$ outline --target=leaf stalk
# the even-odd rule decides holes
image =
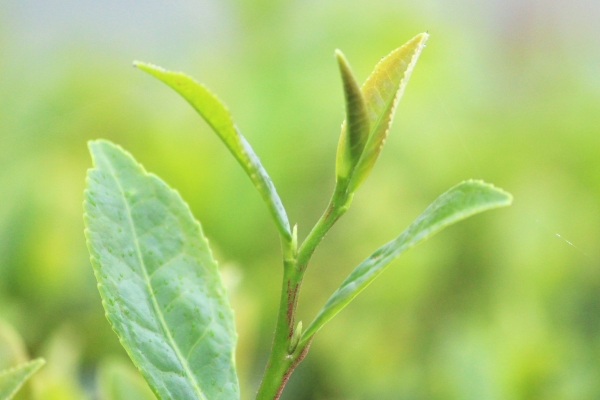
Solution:
[[[292,372],[308,352],[312,338],[300,340],[301,332],[297,332],[298,328],[295,323],[295,315],[302,282],[307,266],[314,251],[329,230],[342,215],[347,211],[352,199],[352,195],[348,195],[345,182],[338,181],[330,202],[324,213],[309,234],[300,247],[296,250],[297,236],[297,229],[294,228],[294,240],[287,242],[282,236],[282,245],[284,249],[284,270],[278,315],[272,347],[263,378],[257,394],[256,400],[278,400]]]

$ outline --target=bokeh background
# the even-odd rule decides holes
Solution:
[[[164,85],[130,66],[134,58],[192,74],[222,98],[273,178],[293,224],[297,222],[303,239],[326,205],[333,187],[335,150],[344,112],[342,88],[332,51],[342,48],[362,82],[381,57],[425,29],[431,36],[407,88],[383,154],[344,218],[333,228],[315,254],[302,291],[299,318],[308,323],[335,288],[360,261],[407,226],[439,194],[465,178],[483,179],[512,192],[514,206],[481,215],[451,228],[405,255],[318,334],[308,356],[288,383],[283,399],[600,399],[600,15],[598,0],[423,0],[289,0],[153,0],[0,0],[0,317],[4,322],[0,343],[19,357],[45,356],[49,363],[20,397],[26,399],[97,399],[99,366],[115,361],[125,369],[129,362],[104,316],[83,237],[82,206],[85,172],[91,165],[85,141],[103,137],[120,144],[182,194],[205,229],[227,280],[240,334],[237,356],[244,399],[251,399],[258,385],[272,339],[281,273],[278,237],[264,205],[244,173],[217,138],[186,103]]]

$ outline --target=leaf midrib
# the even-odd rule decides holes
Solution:
[[[386,105],[383,110],[379,115],[372,129],[369,134],[369,139],[374,138],[374,134],[378,131],[385,117],[389,122],[389,118],[386,118],[387,112],[391,108],[393,108],[394,103],[398,95],[400,87],[402,83],[405,78],[405,69],[403,76],[395,86],[395,89],[392,96],[390,98],[386,103]],[[374,89],[383,100],[381,93],[378,87],[374,87]],[[394,81],[390,76],[389,71],[386,71],[387,79]],[[368,146],[371,143],[367,143]],[[412,63],[412,56],[411,61]]]
[[[366,153],[371,151],[374,148],[380,147],[380,145],[374,147],[373,144],[375,142],[374,135],[379,129],[384,119],[385,115],[389,114],[388,112],[394,105],[395,100],[398,95],[398,91],[402,82],[403,78],[402,78],[397,86],[393,97],[387,102],[383,101],[387,104],[386,105],[382,113],[378,117],[375,124],[370,130],[368,138],[364,148],[360,157],[356,164],[351,170],[349,174],[349,180],[355,179],[355,173],[360,170],[365,168],[365,161]],[[374,88],[382,99],[384,99],[380,92],[378,88]],[[385,132],[389,131],[389,126],[388,128]],[[387,132],[384,136],[387,136]]]
[[[120,192],[122,200],[125,206],[127,217],[134,240],[137,258],[141,266],[145,282],[149,293],[152,293],[152,288],[150,280],[141,252],[137,233],[131,215],[131,210],[127,201],[124,195],[124,190],[110,161],[102,151],[102,155],[107,163],[110,173],[116,184]],[[183,367],[186,373],[193,383],[193,387],[200,399],[205,400],[207,399],[201,390],[198,383],[189,367],[187,361],[182,355],[178,346],[172,336],[162,313],[154,296],[150,295],[150,297],[156,315],[158,316],[160,324],[174,350],[176,355]]]

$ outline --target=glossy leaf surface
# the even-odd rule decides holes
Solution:
[[[380,274],[390,263],[404,252],[437,232],[454,223],[473,215],[487,210],[510,205],[512,201],[512,196],[502,190],[481,181],[466,181],[453,187],[439,197],[398,237],[381,247],[359,265],[355,269],[329,299],[303,335],[303,340],[307,340],[313,335],[327,322],[342,309]]]
[[[349,64],[342,53],[338,50],[336,56],[341,73],[344,90],[346,106],[346,119],[342,125],[342,130],[338,146],[336,162],[336,170],[337,180],[344,179],[348,177],[358,162],[361,156],[369,136],[369,117],[367,111],[366,105],[359,86],[352,72]]]
[[[92,262],[107,317],[129,355],[160,399],[230,400],[240,398],[234,360],[236,336],[232,312],[217,267],[200,226],[179,194],[154,175],[148,173],[123,149],[107,141],[89,142],[95,168],[89,170],[85,195],[85,212],[86,234]]]
[[[0,399],[5,400],[10,400],[17,392],[29,377],[35,373],[40,368],[44,365],[45,361],[42,359],[37,359],[30,362],[22,364],[7,370],[0,371]]]
[[[348,191],[354,192],[366,178],[375,164],[388,133],[399,101],[408,82],[409,78],[428,37],[427,32],[418,35],[402,46],[391,53],[380,61],[361,89],[368,112],[370,127],[369,137],[359,162],[352,176]]]
[[[232,119],[228,110],[222,102],[206,88],[187,75],[180,72],[171,72],[150,64],[136,62],[134,65],[160,80],[178,93],[198,112],[217,134],[248,175],[266,203],[279,230],[287,240],[291,240],[290,225],[285,210],[272,182],[257,156],[247,141],[239,132]]]

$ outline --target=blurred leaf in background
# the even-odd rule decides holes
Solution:
[[[29,359],[25,344],[19,335],[11,325],[0,319],[0,371],[6,371],[12,368],[25,364]],[[17,400],[29,398],[31,395],[31,390],[29,381],[26,381],[13,398]]]
[[[100,400],[129,400],[133,399],[140,400],[156,400],[156,398],[139,372],[132,366],[130,361],[114,357],[108,357],[98,366],[98,388]]]
[[[27,361],[28,357],[25,345],[16,331],[8,324],[0,319],[0,370],[4,370],[25,362]]]
[[[84,388],[83,383],[80,379],[81,367],[80,361],[81,357],[81,341],[76,332],[69,324],[65,324],[50,334],[44,343],[41,349],[41,353],[47,361],[47,366],[34,377],[33,384],[34,394],[33,398],[37,400],[86,400],[91,398]]]
[[[287,387],[286,399],[595,399],[600,397],[600,160],[600,10],[594,1],[419,1],[361,0],[287,1],[259,0],[145,2],[4,0],[0,18],[0,315],[20,332],[32,354],[49,355],[52,338],[68,325],[71,334],[56,351],[74,355],[65,366],[50,357],[40,376],[44,387],[66,387],[62,398],[91,398],[97,389],[96,368],[105,356],[126,357],[104,316],[85,245],[81,215],[85,172],[91,165],[84,143],[102,136],[129,149],[139,161],[179,191],[199,219],[221,265],[234,272],[238,283],[230,294],[240,332],[238,359],[243,396],[251,398],[265,363],[275,319],[280,277],[278,240],[265,209],[250,182],[207,127],[186,104],[129,66],[134,59],[152,60],[168,69],[188,71],[220,96],[273,179],[290,218],[304,237],[326,205],[334,185],[336,144],[345,107],[333,49],[343,49],[361,83],[379,58],[425,29],[431,36],[399,109],[385,149],[345,218],[327,235],[307,274],[298,317],[308,322],[353,267],[415,218],[438,194],[460,180],[475,178],[492,182],[514,194],[515,204],[509,209],[479,217],[455,227],[414,250],[325,327]]]
[[[2,399],[7,400],[13,399],[21,389],[26,382],[45,362],[43,359],[38,359],[20,364],[5,370],[0,371],[0,395]]]

